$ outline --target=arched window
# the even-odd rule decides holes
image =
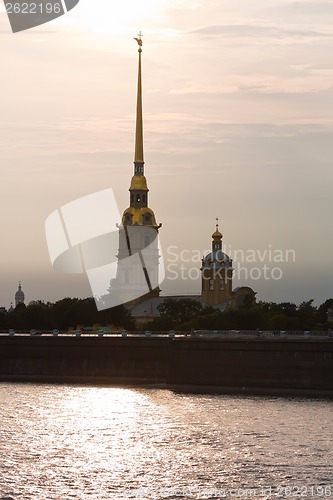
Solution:
[[[214,281],[215,280],[211,279],[209,281],[209,290],[213,291],[214,289]]]
[[[144,224],[151,224],[151,215],[149,214],[145,214],[144,217]]]

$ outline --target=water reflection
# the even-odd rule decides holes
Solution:
[[[220,396],[184,395],[161,390],[121,389],[123,388],[16,384],[0,384],[1,410],[0,442],[3,460],[0,466],[0,499],[7,497],[39,500],[145,498],[153,499],[170,498],[223,498],[223,493],[235,488],[257,488],[257,497],[262,487],[272,486],[272,494],[276,495],[278,486],[326,484],[331,480],[331,464],[333,460],[332,439],[333,435],[332,402],[315,400]]]

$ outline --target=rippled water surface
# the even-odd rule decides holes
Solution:
[[[275,498],[333,498],[333,401],[318,400],[176,394],[165,390],[2,383],[0,387],[0,499],[66,500],[70,499],[95,500],[133,498],[152,499]]]

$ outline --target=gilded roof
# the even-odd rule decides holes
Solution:
[[[130,190],[142,190],[149,191],[148,189],[146,177],[143,175],[134,175],[131,180]]]
[[[157,226],[155,216],[153,210],[147,207],[135,208],[137,207],[128,207],[124,212],[122,220],[122,225],[134,225]],[[131,218],[130,222],[126,222],[126,215],[129,215]],[[150,217],[150,220],[147,220],[146,216]]]
[[[212,234],[212,238],[214,241],[219,240],[221,240],[223,236],[218,230],[217,228],[216,231]]]

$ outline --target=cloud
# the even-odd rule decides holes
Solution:
[[[304,64],[303,67],[291,68],[293,73],[281,74],[253,73],[254,74],[232,74],[224,77],[223,82],[211,84],[203,82],[199,84],[190,84],[189,86],[171,89],[170,93],[175,95],[198,94],[217,96],[227,94],[245,93],[272,94],[314,94],[328,91],[333,89],[333,70],[327,69],[315,69],[304,72],[300,72],[310,67]]]
[[[327,2],[323,1],[315,1],[317,2],[309,1],[304,1],[289,1],[286,7],[284,5],[282,8],[288,8],[289,11],[292,10],[296,13],[301,14],[309,14],[318,16],[330,14],[333,14],[333,4],[331,1]]]
[[[231,94],[239,91],[239,87],[231,83],[226,85],[225,84],[205,85],[204,84],[200,85],[195,85],[193,84],[187,87],[176,89],[170,90],[170,94],[180,95],[185,94]]]
[[[276,25],[248,24],[230,24],[228,25],[217,25],[202,27],[191,32],[192,34],[196,34],[208,36],[233,37],[260,38],[264,37],[275,38],[295,37],[310,38],[316,37],[333,38],[333,32],[325,28],[325,30],[318,30],[294,27],[283,27]]]

